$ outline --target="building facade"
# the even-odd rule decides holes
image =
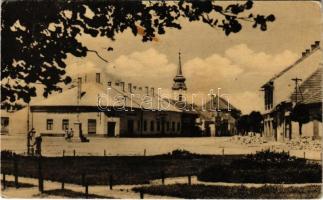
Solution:
[[[280,140],[290,139],[294,137],[299,137],[296,130],[297,124],[291,120],[291,112],[296,103],[291,97],[293,92],[298,89],[298,81],[304,81],[320,68],[320,63],[322,59],[322,53],[320,47],[319,41],[315,41],[311,46],[310,49],[306,49],[302,54],[300,58],[296,60],[293,64],[287,67],[264,84],[261,88],[264,95],[264,107],[262,112],[264,119],[263,123],[264,127],[263,136],[269,139],[277,140],[282,141]]]

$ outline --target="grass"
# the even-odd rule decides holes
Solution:
[[[253,187],[249,188],[244,186],[210,186],[198,184],[199,185],[178,184],[173,185],[158,185],[154,186],[138,187],[132,189],[136,192],[142,192],[147,194],[156,195],[168,196],[180,198],[191,199],[201,199],[199,198],[208,199],[314,199],[321,197],[321,187],[313,185],[314,186],[294,187],[272,186],[264,186],[257,188]]]
[[[314,163],[308,163],[305,159],[301,158],[290,157],[287,153],[280,153],[265,151],[253,155],[249,155],[245,157],[234,160],[228,165],[215,165],[205,169],[198,175],[198,179],[202,181],[219,182],[227,182],[250,183],[322,183],[322,168],[320,164]]]
[[[147,183],[151,180],[156,179],[160,179],[163,171],[166,177],[172,177],[192,175],[198,175],[203,169],[215,164],[224,165],[242,156],[221,156],[217,155],[213,156],[207,155],[200,155],[177,152],[173,154],[168,154],[156,156],[108,156],[104,157],[94,156],[47,157],[42,157],[42,166],[43,176],[45,180],[62,181],[69,183],[82,184],[82,174],[85,173],[85,178],[89,185],[107,185],[111,174],[113,177],[113,184],[142,184]],[[17,156],[18,168],[18,176],[38,178],[38,161],[36,157]],[[8,154],[2,155],[1,164],[1,171],[8,174],[13,174],[13,157]]]

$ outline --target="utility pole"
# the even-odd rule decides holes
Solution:
[[[295,82],[295,91],[296,97],[295,100],[297,105],[298,101],[298,89],[299,91],[299,92],[301,96],[301,99],[302,97],[303,99],[302,94],[300,90],[299,83],[300,81],[301,83],[302,79],[300,79],[296,77],[297,78],[290,79]]]

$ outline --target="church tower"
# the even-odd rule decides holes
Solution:
[[[182,91],[186,91],[187,89],[185,82],[186,78],[184,77],[182,71],[181,58],[181,54],[179,51],[179,63],[177,73],[173,80],[174,82],[173,87],[172,85],[172,90],[175,91],[179,91],[179,96],[178,100],[181,101],[182,101]]]

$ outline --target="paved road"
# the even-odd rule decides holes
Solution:
[[[248,145],[231,142],[229,137],[219,137],[175,138],[107,138],[91,137],[89,143],[82,143],[77,139],[73,139],[70,143],[61,137],[43,137],[42,152],[44,156],[62,156],[64,150],[65,155],[73,155],[75,150],[76,155],[99,155],[103,156],[104,152],[108,155],[145,155],[153,155],[167,153],[177,149],[184,149],[194,153],[207,154],[223,154],[223,148],[224,150],[224,154],[247,154],[254,153],[261,150],[270,148],[279,151],[290,151],[290,154],[300,157],[304,157],[304,151],[306,158],[320,160],[322,155],[318,151],[300,150],[289,150],[286,145],[276,142],[270,142],[263,144],[252,144]],[[26,152],[26,139],[24,135],[16,135],[12,136],[6,135],[1,135],[1,150],[10,150],[22,154]]]

